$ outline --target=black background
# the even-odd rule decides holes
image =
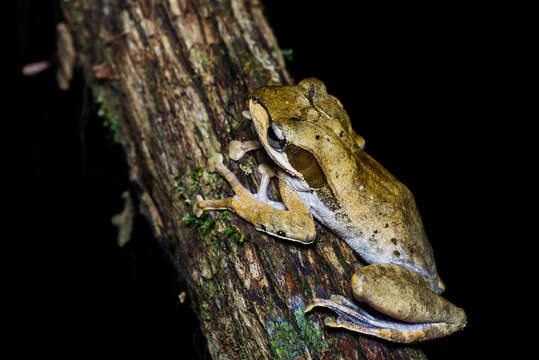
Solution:
[[[485,335],[496,327],[491,282],[493,263],[500,263],[507,254],[496,254],[499,260],[493,260],[491,252],[501,240],[496,228],[492,181],[503,153],[504,140],[495,132],[508,123],[508,102],[501,96],[511,75],[508,15],[500,14],[499,9],[470,5],[403,8],[383,4],[378,8],[336,2],[316,4],[312,2],[267,1],[266,13],[282,48],[293,49],[293,61],[287,65],[296,81],[313,75],[324,81],[329,91],[341,100],[353,121],[354,127],[367,141],[366,151],[406,184],[414,194],[436,256],[439,271],[447,287],[446,298],[467,310],[468,327],[462,332],[420,345],[430,359],[470,357],[471,349],[488,352],[495,337]],[[53,69],[32,77],[23,77],[20,72],[22,65],[52,57],[55,50],[55,26],[62,18],[56,1],[16,1],[16,8],[6,16],[17,21],[11,28],[7,103],[14,112],[3,120],[9,131],[3,134],[9,144],[4,153],[8,163],[7,209],[10,214],[3,235],[7,250],[10,337],[8,350],[13,359],[47,354],[72,357],[149,355],[153,358],[207,358],[205,342],[187,301],[181,305],[176,297],[184,288],[168,259],[153,239],[145,219],[137,216],[134,239],[123,249],[118,249],[110,217],[123,209],[120,194],[129,187],[126,167],[120,147],[112,142],[79,72],[66,93],[57,88]]]

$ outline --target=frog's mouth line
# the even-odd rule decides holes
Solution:
[[[268,154],[276,164],[292,176],[303,180],[303,175],[294,169],[289,162],[286,153],[278,151],[272,147],[267,138],[268,131],[271,123],[271,118],[269,113],[263,104],[258,98],[251,97],[249,100],[249,110],[259,139]]]

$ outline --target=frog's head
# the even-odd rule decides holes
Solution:
[[[320,80],[308,78],[293,86],[268,86],[257,89],[249,99],[249,109],[255,128],[260,140],[270,157],[283,169],[291,175],[300,178],[304,178],[305,173],[304,169],[298,169],[298,163],[305,163],[310,154],[315,157],[316,139],[329,131],[336,131],[343,128],[337,119],[344,111],[339,101],[327,93],[325,86]]]

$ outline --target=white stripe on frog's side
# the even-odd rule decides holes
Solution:
[[[314,240],[309,243],[308,243],[304,241],[298,240],[294,238],[284,236],[271,232],[266,229],[263,229],[255,226],[255,228],[256,230],[267,234],[275,237],[290,241],[302,244],[309,244],[313,242]]]

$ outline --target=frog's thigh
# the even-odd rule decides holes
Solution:
[[[465,326],[466,322],[466,316],[464,310],[454,305],[428,288],[425,279],[415,272],[404,267],[392,264],[377,264],[364,267],[356,272],[352,278],[352,289],[357,300],[368,303],[373,308],[396,319],[422,326],[412,326],[387,330],[389,336],[401,336],[405,339],[423,340],[447,335]]]
[[[455,323],[460,321],[465,317],[464,311],[451,303],[428,288],[425,279],[415,272],[399,265],[389,264],[377,264],[363,267],[352,275],[352,289],[357,300],[367,303],[377,310],[397,319],[412,323],[437,322]]]

